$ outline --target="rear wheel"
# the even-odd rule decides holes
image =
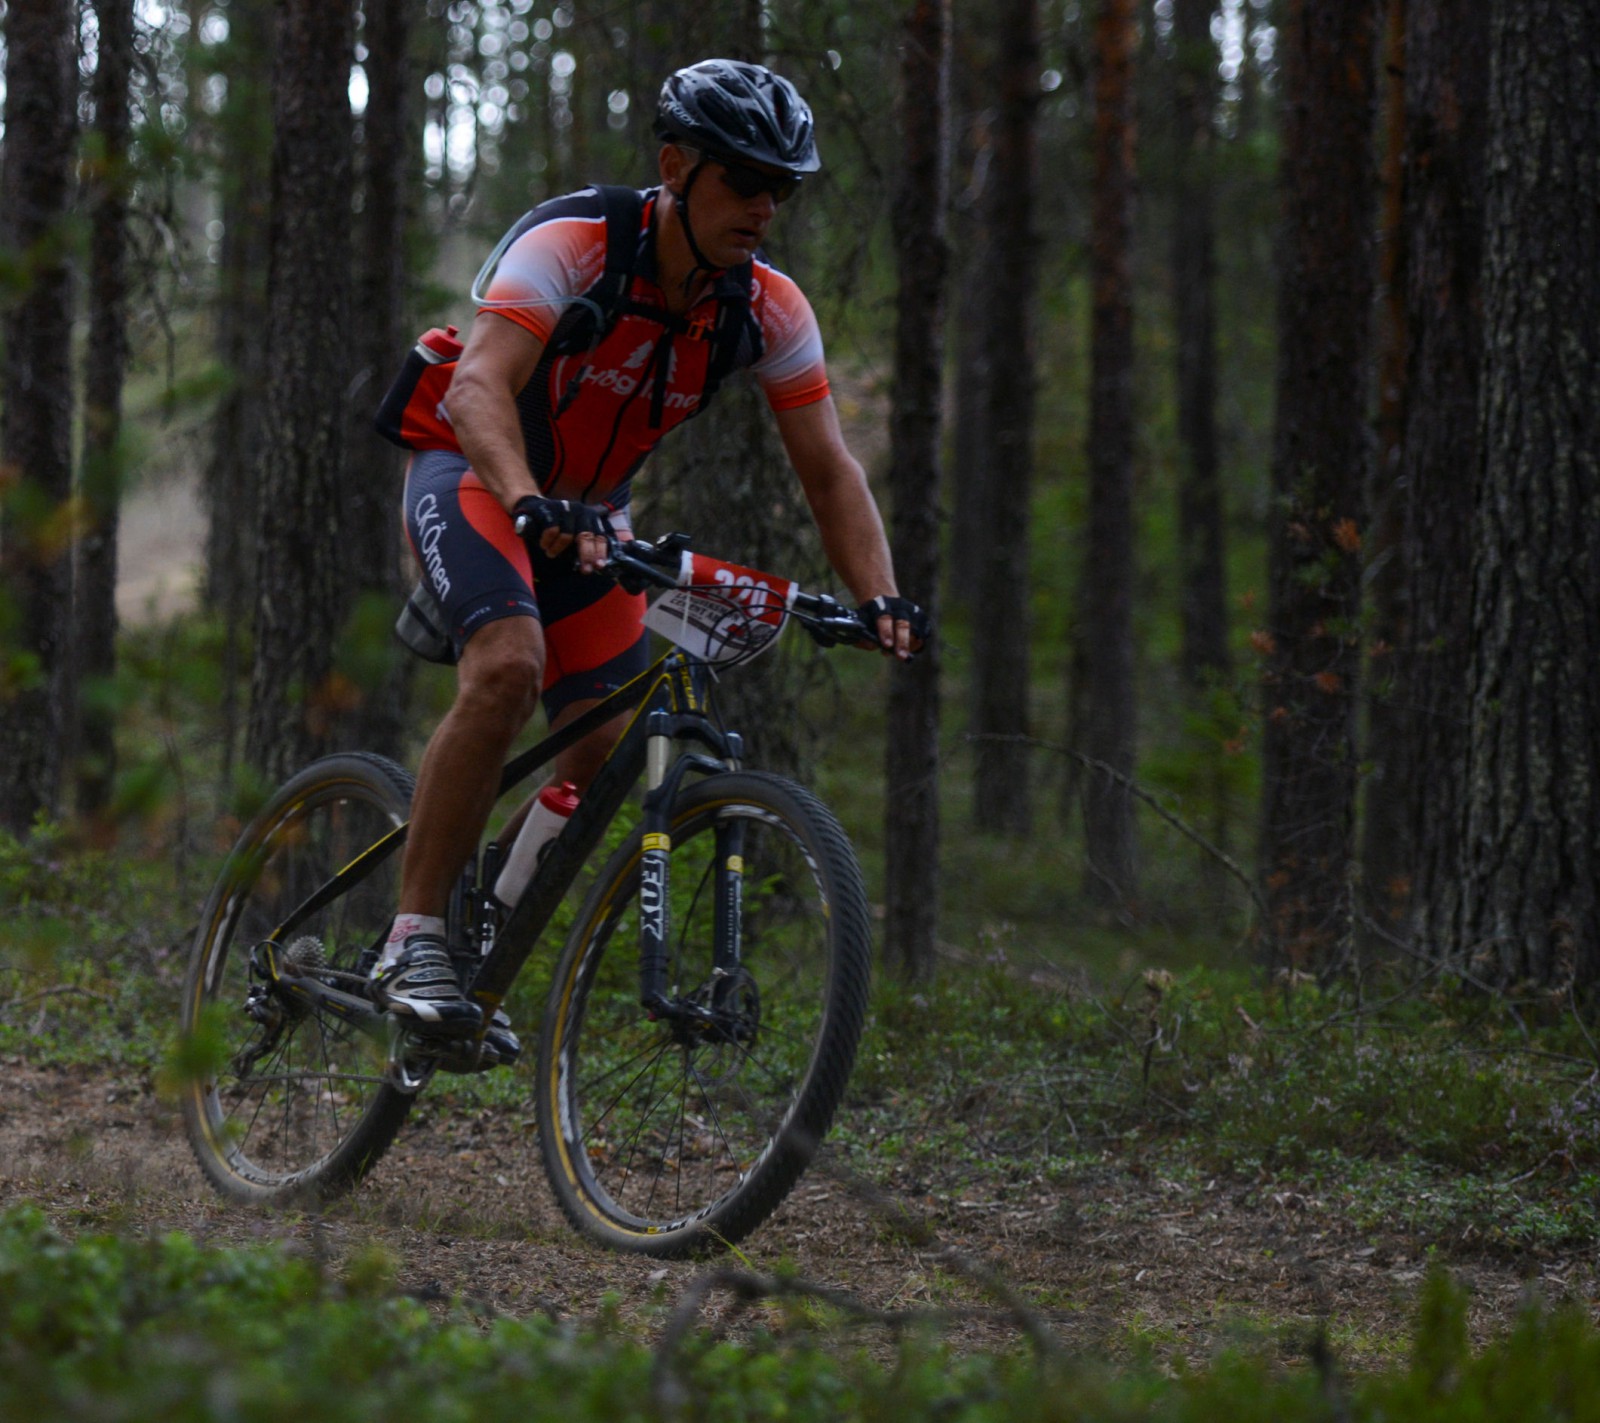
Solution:
[[[388,1084],[384,1045],[334,1013],[278,988],[262,970],[262,955],[270,951],[291,973],[312,973],[337,986],[362,991],[354,972],[366,951],[380,946],[397,903],[400,843],[375,855],[372,869],[277,939],[278,927],[317,890],[407,819],[413,784],[405,770],[377,756],[347,754],[318,760],[286,783],[241,835],[204,909],[184,987],[181,1027],[194,1049],[197,1075],[182,1088],[185,1125],[192,1148],[206,1177],[225,1195],[258,1202],[331,1194],[354,1184],[381,1157],[406,1117],[412,1098]]]
[[[864,1021],[870,962],[867,904],[853,850],[832,814],[800,786],[757,773],[726,773],[701,781],[680,795],[672,817],[668,993],[691,1012],[654,1021],[639,1007],[639,899],[642,834],[636,831],[613,856],[589,894],[558,964],[541,1034],[539,1118],[545,1167],[565,1212],[579,1230],[614,1248],[674,1257],[743,1238],[778,1206],[809,1163],[842,1097]],[[741,959],[735,968],[713,962],[719,903],[737,903]],[[732,853],[742,862],[737,898],[718,868]]]

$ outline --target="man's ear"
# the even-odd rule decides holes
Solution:
[[[683,182],[690,166],[683,150],[675,144],[663,143],[658,154],[658,166],[663,186],[676,195],[681,192]]]

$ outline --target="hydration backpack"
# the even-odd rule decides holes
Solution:
[[[591,354],[623,314],[642,316],[665,327],[664,338],[690,330],[683,318],[630,298],[637,260],[644,194],[628,186],[595,186],[604,203],[606,246],[603,273],[582,300],[575,301],[559,319],[545,350],[558,355]],[[430,329],[416,343],[380,405],[375,420],[376,431],[392,442],[410,450],[457,448],[443,402],[463,347],[456,327]],[[748,322],[754,265],[749,261],[720,275],[716,284],[717,314],[710,338],[712,346],[704,388],[694,414],[702,412],[737,362]],[[554,413],[558,419],[578,393],[589,366],[585,360],[568,383]],[[661,378],[653,406],[652,423],[658,425],[668,362],[659,362]]]

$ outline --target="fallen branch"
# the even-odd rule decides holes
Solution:
[[[1000,742],[1028,746],[1071,759],[1083,766],[1107,776],[1153,810],[1159,817],[1224,867],[1244,889],[1255,909],[1263,926],[1271,924],[1267,907],[1252,877],[1228,854],[1163,804],[1156,796],[1125,774],[1104,761],[1072,748],[1021,735],[992,733],[969,733],[964,739],[970,742]]]
[[[766,1276],[739,1269],[721,1268],[700,1274],[689,1283],[672,1312],[656,1348],[651,1372],[651,1393],[662,1417],[677,1417],[687,1401],[687,1392],[675,1369],[682,1343],[711,1293],[726,1289],[741,1308],[769,1299],[807,1299],[821,1302],[858,1322],[883,1326],[897,1333],[914,1324],[945,1321],[949,1316],[946,1310],[880,1310],[863,1304],[845,1291],[797,1279]]]
[[[0,1005],[0,1014],[54,997],[72,994],[84,997],[103,1004],[109,1004],[112,1000],[107,996],[76,985],[56,985],[9,1001]]]

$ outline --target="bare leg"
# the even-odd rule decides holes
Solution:
[[[618,715],[560,754],[554,761],[555,779],[572,782],[581,793],[586,789],[623,733],[633,712],[629,711]],[[584,700],[568,705],[555,719],[552,729],[559,729],[596,705],[597,700]]]
[[[543,630],[536,619],[515,616],[487,624],[469,640],[458,667],[458,692],[453,706],[432,736],[421,764],[402,866],[400,912],[444,916],[451,890],[477,843],[496,798],[502,767],[512,743],[532,714],[541,685],[544,660]]]
[[[584,792],[626,728],[631,712],[623,712],[554,758],[552,779],[545,784],[571,782],[580,793]],[[501,845],[510,845],[532,807],[534,798],[530,796],[507,820],[497,833]],[[551,731],[559,730],[596,705],[596,698],[571,703],[557,714],[551,725]]]

